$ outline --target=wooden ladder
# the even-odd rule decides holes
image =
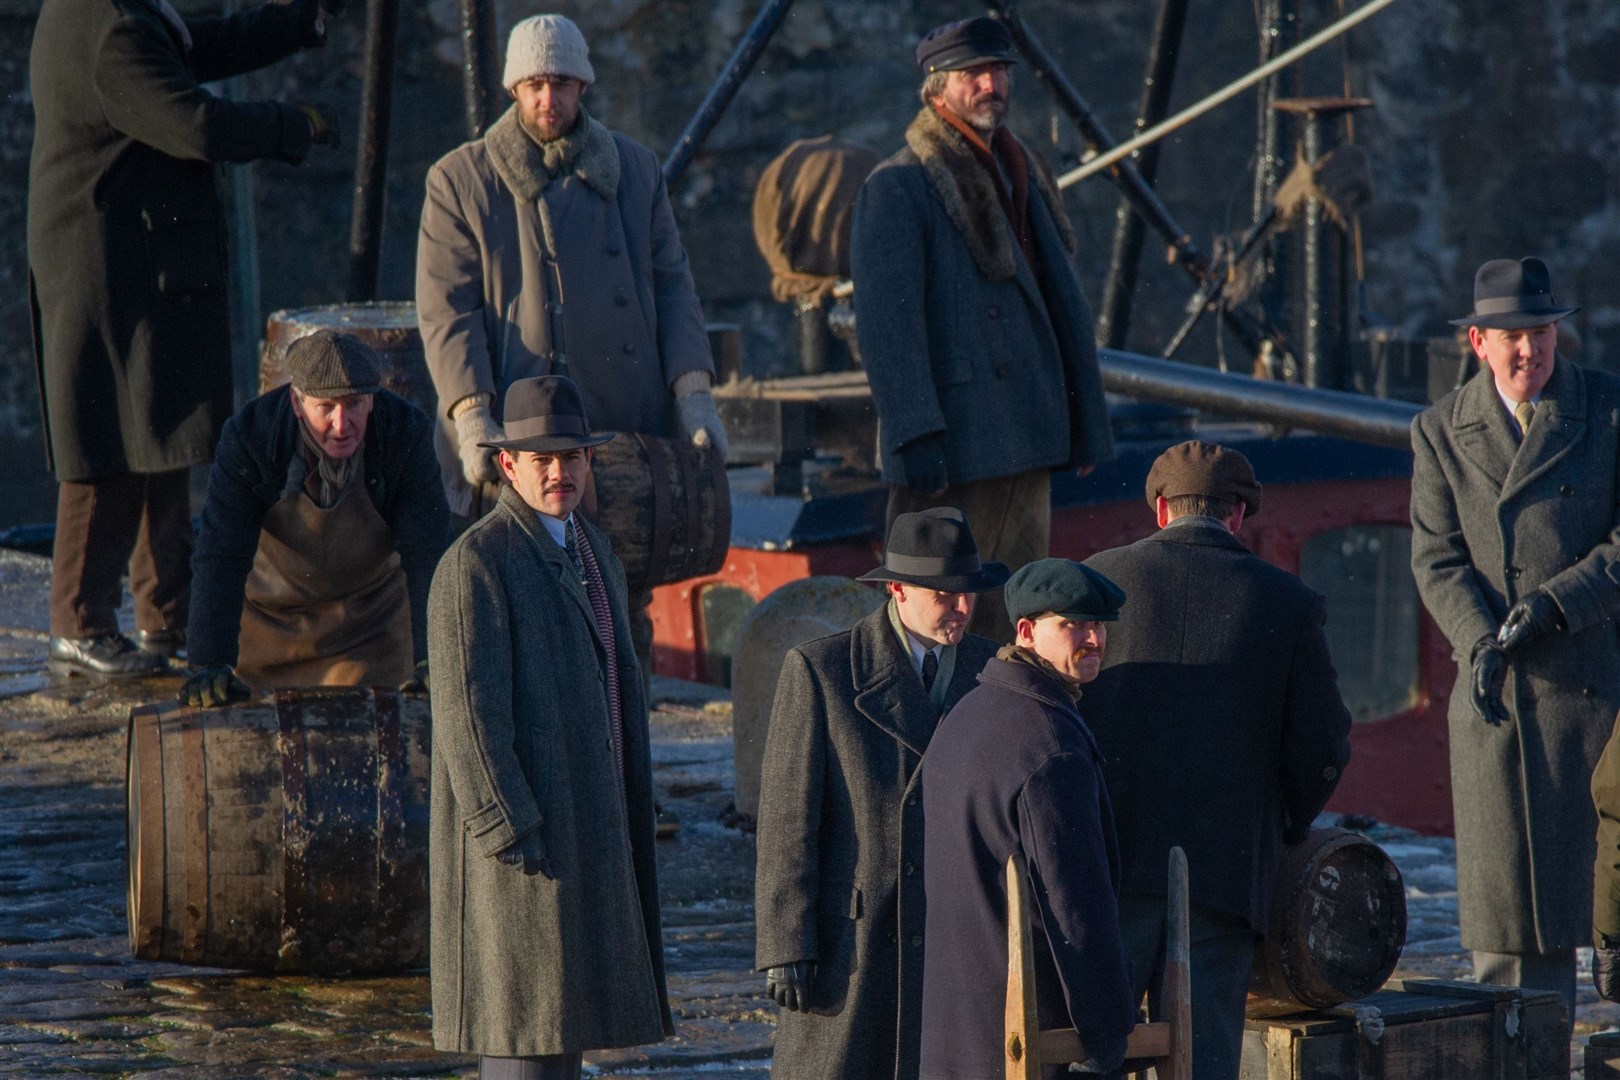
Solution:
[[[1024,857],[1015,851],[1007,861],[1008,931],[1008,971],[1005,1018],[1006,1080],[1040,1080],[1042,1066],[1082,1061],[1090,1056],[1073,1028],[1043,1030],[1039,1029],[1027,872]],[[1191,1025],[1187,864],[1183,849],[1174,846],[1169,852],[1169,879],[1166,909],[1166,953],[1164,983],[1161,1006],[1169,1015],[1138,1024],[1128,1037],[1124,1072],[1141,1072],[1152,1066],[1159,1080],[1192,1080]]]

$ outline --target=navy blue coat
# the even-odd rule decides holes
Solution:
[[[1004,1075],[1003,1026],[1007,966],[1005,864],[1011,853],[1022,853],[1030,870],[1038,1007],[1043,1028],[1074,1026],[1095,1060],[1118,1061],[1135,1020],[1131,973],[1121,943],[1118,920],[1119,861],[1099,750],[1058,678],[1024,663],[993,658],[980,675],[980,683],[941,721],[922,763],[925,828],[926,935],[923,988],[921,1077],[925,1080],[997,1080]]]

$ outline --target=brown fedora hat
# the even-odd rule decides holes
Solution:
[[[502,410],[504,438],[478,443],[484,447],[511,452],[528,451],[542,453],[553,453],[598,445],[612,440],[614,432],[592,434],[578,387],[571,379],[561,376],[541,376],[517,380],[506,389]]]

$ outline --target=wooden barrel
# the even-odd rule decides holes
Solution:
[[[715,448],[698,449],[687,439],[621,433],[613,440],[594,449],[593,484],[583,499],[583,511],[607,533],[624,567],[631,598],[650,588],[716,572],[723,566],[730,546],[731,504],[724,462]]]
[[[279,691],[221,708],[197,709],[174,705],[137,707],[130,713],[126,780],[128,896],[128,930],[137,958],[270,972],[375,973],[421,968],[428,960],[429,715],[426,698],[382,689],[324,688]]]
[[[1385,983],[1399,961],[1406,934],[1405,888],[1398,869],[1379,846],[1357,833],[1336,828],[1313,830],[1302,844],[1283,850],[1266,937],[1257,946],[1251,973],[1247,1014],[1256,1018],[1329,1007],[1374,993]]]
[[[288,382],[284,361],[289,347],[295,340],[321,329],[350,333],[362,339],[379,354],[382,386],[413,402],[431,418],[437,415],[437,396],[427,368],[414,305],[407,302],[374,302],[330,305],[276,311],[269,316],[260,353],[259,389],[260,394]]]

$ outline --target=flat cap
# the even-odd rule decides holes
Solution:
[[[1251,517],[1260,511],[1262,486],[1256,480],[1251,463],[1242,453],[1217,444],[1193,440],[1170,447],[1159,456],[1150,469],[1146,483],[1146,498],[1150,507],[1156,507],[1157,499],[1191,495],[1212,497],[1246,505],[1246,515]]]
[[[916,46],[915,54],[918,65],[926,73],[960,70],[986,63],[1016,63],[1010,32],[1001,21],[985,16],[948,23],[931,30]]]
[[[1116,621],[1127,597],[1120,587],[1100,572],[1079,562],[1061,558],[1047,558],[1028,564],[1013,574],[1003,590],[1004,602],[1010,619],[1036,618],[1049,612],[1070,619],[1088,621]]]
[[[334,399],[352,395],[375,393],[380,389],[380,363],[373,349],[354,335],[322,329],[297,339],[288,349],[285,366],[293,386],[308,397]]]

